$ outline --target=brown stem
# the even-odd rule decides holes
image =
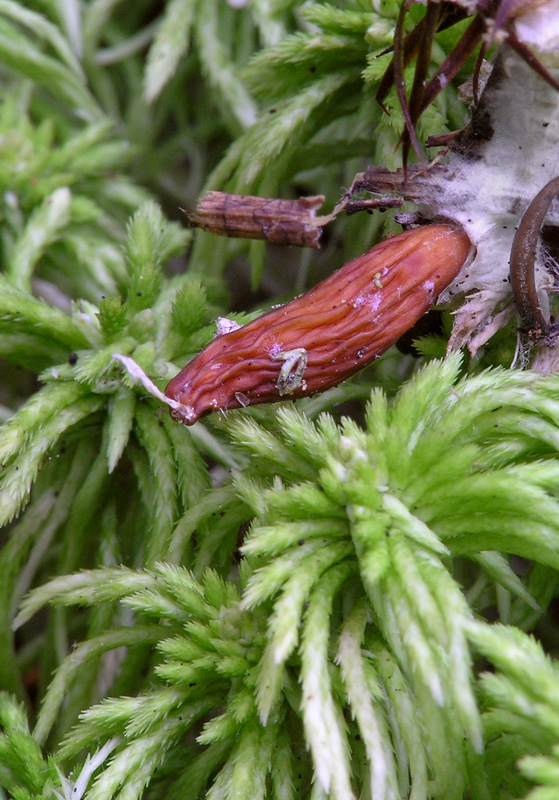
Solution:
[[[536,287],[535,272],[536,252],[542,226],[552,201],[559,195],[559,177],[556,177],[543,187],[530,204],[521,220],[513,241],[510,262],[510,279],[515,301],[521,320],[521,330],[532,339],[540,339],[549,335],[551,327],[542,310]]]
[[[416,54],[420,44],[423,33],[423,25],[421,21],[404,39],[402,46],[404,61],[404,66],[408,65]],[[383,102],[394,83],[394,57],[393,57],[380,81],[375,97],[376,100],[385,113],[389,113]],[[378,55],[384,55],[395,48],[391,47]]]
[[[405,0],[401,7],[396,26],[394,37],[394,80],[397,94],[409,138],[421,164],[424,168],[424,159],[415,131],[415,127],[411,117],[407,99],[404,73],[405,61],[403,42],[404,23],[409,4],[408,0]],[[404,170],[405,178],[407,175],[407,149],[404,154]]]
[[[404,56],[404,66],[408,66],[412,59],[417,53],[426,34],[424,17],[404,39],[402,45]],[[463,19],[467,16],[467,12],[451,3],[440,3],[440,19],[438,28],[439,32],[447,29]],[[392,59],[380,81],[375,98],[385,113],[389,112],[384,105],[384,101],[394,82],[394,59]],[[392,51],[394,47],[389,47],[378,55],[384,55]]]
[[[480,42],[485,29],[485,24],[481,16],[477,15],[472,21],[455,47],[438,69],[426,86],[421,107],[421,113],[429,106],[444,87],[453,79]]]
[[[551,86],[559,92],[559,82],[553,76],[525,44],[519,40],[510,29],[507,33],[507,42],[524,61]]]
[[[415,126],[421,113],[421,107],[431,56],[432,43],[438,28],[440,17],[440,9],[439,4],[429,2],[424,19],[424,32],[418,53],[413,83],[409,99],[409,114],[411,126],[411,133],[407,123],[402,138],[403,165],[407,166],[409,147],[413,143],[416,150],[414,139],[416,139]],[[423,163],[422,154],[419,161]]]

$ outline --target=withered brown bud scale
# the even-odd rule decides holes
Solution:
[[[214,234],[235,238],[260,239],[273,244],[318,248],[322,229],[314,223],[316,212],[323,204],[325,196],[302,197],[295,200],[257,197],[210,191],[200,199],[195,212],[185,211],[189,226],[198,228]]]
[[[407,231],[375,246],[367,253],[351,261],[307,293],[235,330],[217,337],[168,384],[165,394],[182,406],[170,412],[174,418],[188,426],[210,411],[231,409],[255,404],[311,395],[337,385],[382,354],[421,317],[458,273],[470,254],[471,242],[465,233],[449,225],[434,224]]]

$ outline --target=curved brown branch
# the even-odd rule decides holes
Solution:
[[[537,248],[542,226],[552,201],[559,195],[559,177],[556,177],[543,187],[530,204],[521,221],[513,241],[510,262],[510,280],[515,301],[521,321],[521,331],[531,339],[537,341],[549,336],[551,327],[542,310],[535,283],[535,267]]]

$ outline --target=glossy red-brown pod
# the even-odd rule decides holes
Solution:
[[[171,411],[173,418],[191,425],[205,413],[315,394],[338,384],[382,354],[421,317],[458,273],[470,255],[471,243],[465,232],[445,224],[432,224],[407,231],[375,246],[367,253],[351,261],[307,293],[235,330],[218,336],[168,384],[164,393],[183,407]]]

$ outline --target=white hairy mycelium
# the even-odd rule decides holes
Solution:
[[[456,222],[464,228],[476,248],[475,259],[467,264],[439,298],[441,302],[456,302],[457,296],[464,300],[456,312],[449,350],[467,345],[473,354],[501,327],[512,319],[516,313],[509,278],[509,260],[516,228],[533,198],[553,178],[559,175],[559,92],[531,68],[511,47],[504,43],[468,126],[447,151],[428,165],[427,169],[409,168],[407,182],[393,174],[391,181],[386,171],[372,167],[355,181],[355,187],[382,194],[395,194],[415,202],[422,217],[431,220],[443,219]],[[514,31],[521,42],[527,45],[554,78],[559,80],[559,0],[532,0],[514,6]],[[548,310],[548,290],[557,288],[557,265],[550,263],[549,254],[540,245],[536,265],[536,283],[542,309]],[[559,200],[548,211],[546,225],[559,226]],[[474,11],[477,3],[465,1],[460,4]]]
[[[458,348],[468,342],[473,352],[514,314],[509,278],[509,259],[514,236],[519,220],[536,194],[559,172],[559,93],[539,76],[513,51],[505,45],[496,68],[498,72],[489,81],[481,101],[488,114],[493,135],[472,154],[451,153],[427,203],[435,214],[451,218],[463,226],[476,248],[476,257],[447,289],[440,298],[444,303],[458,293],[466,293],[467,299],[457,313],[450,346]],[[536,268],[542,303],[545,307],[548,288],[552,286],[552,277],[544,265],[545,255],[540,247]],[[551,208],[547,223],[559,225],[559,208]]]

